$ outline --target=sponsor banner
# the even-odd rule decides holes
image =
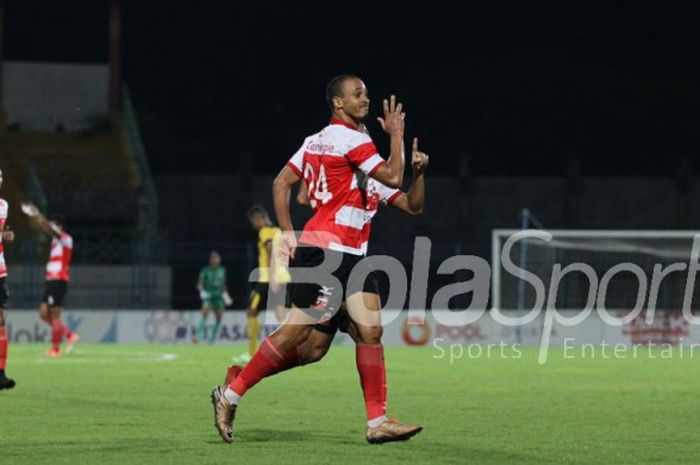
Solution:
[[[505,325],[494,320],[491,314],[464,313],[461,320],[466,323],[456,325],[453,317],[455,312],[426,312],[424,316],[403,312],[386,312],[383,339],[386,346],[428,346],[434,344],[500,344],[528,346],[539,346],[546,320],[542,314],[532,321],[516,326]],[[169,310],[108,310],[102,311],[74,310],[63,312],[63,319],[70,329],[78,332],[83,342],[120,343],[191,343],[201,316],[198,310],[181,311]],[[646,324],[642,315],[627,324],[614,326],[606,323],[594,312],[583,321],[571,327],[554,321],[551,329],[550,346],[578,345],[653,344],[687,345],[700,343],[700,327],[689,324],[678,315],[664,317],[658,314],[653,324]],[[14,342],[50,342],[50,327],[39,319],[37,310],[13,311],[8,312],[9,339]],[[244,311],[229,311],[225,313],[214,342],[221,344],[246,342],[247,317]],[[268,335],[278,327],[274,313],[260,312],[261,338]],[[349,335],[338,333],[333,343],[343,345],[353,345]],[[214,325],[211,314],[205,329],[204,342],[208,341]],[[574,312],[566,316],[576,316]]]
[[[201,313],[197,311],[122,311],[118,313],[118,321],[117,340],[121,343],[192,343],[197,325],[201,318]],[[246,334],[247,320],[245,311],[230,311],[225,313],[215,339],[215,343],[230,343],[245,342],[247,338]],[[277,326],[273,315],[271,324],[267,324],[265,312],[261,312],[259,317],[261,322],[261,338],[269,335]],[[204,338],[201,342],[207,342],[214,327],[214,318],[211,314],[205,327]]]
[[[61,318],[71,331],[75,331],[80,334],[82,342],[97,343],[112,343],[116,342],[118,311],[99,311],[78,310],[74,311],[64,311]],[[7,325],[10,342],[51,342],[51,329],[49,325],[40,319],[38,310],[9,310],[7,314]]]
[[[417,346],[432,345],[436,340],[440,343],[469,345],[474,344],[499,344],[529,346],[539,346],[542,337],[545,320],[543,313],[530,322],[515,326],[505,325],[494,320],[490,313],[486,313],[477,319],[475,312],[472,318],[462,318],[470,323],[458,325],[444,323],[453,323],[445,310],[442,315],[437,312],[426,312],[425,318],[409,316],[408,312],[404,312],[394,321],[385,325],[383,338],[385,345],[402,345]],[[681,345],[700,344],[700,327],[688,324],[680,315],[664,316],[658,314],[653,323],[647,325],[643,315],[624,325],[610,325],[600,318],[597,313],[593,313],[581,322],[571,326],[554,321],[552,325],[549,346],[557,347],[588,344],[599,345],[609,345],[622,344],[629,346],[636,344],[653,345],[669,344],[673,346]],[[576,312],[560,312],[563,316],[574,317]],[[505,316],[516,317],[513,313]]]

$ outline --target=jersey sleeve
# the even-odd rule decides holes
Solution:
[[[379,154],[377,149],[369,136],[363,133],[358,133],[353,135],[349,142],[349,148],[346,155],[350,163],[367,175],[370,176],[385,162]]]
[[[403,193],[400,189],[390,188],[381,183],[377,182],[377,191],[380,197],[380,201],[385,205],[389,205],[399,197]]]
[[[60,240],[63,245],[64,246],[68,248],[73,248],[73,238],[69,234],[65,234],[61,236]]]
[[[259,239],[260,243],[264,245],[273,240],[275,235],[275,228],[267,227],[262,227],[259,233]]]
[[[303,167],[304,149],[306,141],[299,149],[290,159],[287,163],[287,166],[293,170],[299,177],[303,177]]]

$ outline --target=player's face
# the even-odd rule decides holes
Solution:
[[[258,230],[262,228],[265,224],[265,219],[263,215],[258,213],[252,215],[249,219],[250,222],[253,229],[257,231]]]
[[[344,81],[343,86],[343,95],[340,100],[342,105],[342,110],[357,121],[361,121],[365,119],[369,112],[369,107],[370,101],[367,89],[364,83],[360,79],[352,78]]]
[[[213,254],[209,256],[211,257],[210,258],[209,262],[212,267],[216,267],[220,265],[221,263],[221,257],[217,254]]]

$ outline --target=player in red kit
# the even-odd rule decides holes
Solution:
[[[79,337],[77,333],[70,331],[61,318],[62,310],[70,279],[70,266],[73,248],[73,238],[65,231],[65,223],[60,216],[56,216],[49,220],[44,217],[35,205],[25,202],[22,206],[22,210],[36,222],[44,232],[52,237],[51,248],[45,276],[45,289],[42,302],[40,306],[40,318],[51,327],[52,335],[52,346],[46,355],[50,357],[57,357],[61,355],[60,346],[65,336],[66,342],[66,352],[71,352]]]
[[[365,190],[369,196],[375,195],[379,197],[380,203],[410,215],[420,215],[423,211],[425,195],[425,188],[424,173],[428,165],[429,157],[418,150],[418,142],[415,138],[411,157],[412,178],[409,190],[405,193],[397,189],[392,189],[382,185],[372,178],[367,179]],[[356,323],[349,315],[344,304],[335,315],[328,320],[313,326],[313,330],[304,343],[298,347],[297,357],[289,357],[279,372],[314,363],[320,361],[327,353],[335,336],[338,331],[346,333],[356,342],[358,341]],[[298,204],[310,206],[307,185],[302,182],[297,197]],[[234,365],[227,369],[225,385],[229,385],[242,370],[242,366]]]
[[[408,439],[423,430],[420,425],[404,425],[386,418],[386,376],[381,339],[382,332],[378,283],[373,270],[363,261],[370,235],[370,223],[380,202],[390,203],[398,198],[401,192],[389,193],[402,185],[404,165],[403,139],[404,133],[404,113],[394,96],[384,102],[384,118],[379,118],[380,125],[390,137],[391,154],[387,162],[382,158],[368,135],[363,130],[363,122],[369,111],[369,100],[364,82],[354,76],[344,75],[333,79],[327,87],[327,99],[332,111],[331,123],[320,132],[309,137],[276,178],[273,187],[275,208],[280,226],[284,233],[282,248],[287,250],[291,258],[290,269],[316,268],[330,255],[339,266],[331,273],[343,289],[295,281],[293,272],[290,296],[292,307],[287,321],[264,341],[247,366],[227,385],[218,386],[212,393],[215,413],[215,424],[225,442],[233,441],[232,423],[241,397],[261,379],[294,366],[299,357],[299,349],[309,337],[314,326],[336,311],[339,299],[343,296],[356,331],[356,363],[364,395],[368,421],[366,439],[371,443],[381,443]],[[297,250],[289,210],[290,188],[303,178],[308,187],[309,201],[315,213],[307,223],[299,240],[304,246]],[[351,273],[356,266],[361,266],[364,281],[358,279],[356,273]],[[378,181],[371,193],[370,177]]]
[[[6,230],[6,223],[8,216],[8,203],[4,199],[0,199],[0,390],[13,388],[15,385],[15,381],[7,377],[5,372],[8,354],[9,339],[6,328],[6,316],[9,298],[9,294],[6,282],[7,274],[7,270],[4,257],[4,244],[10,242],[14,239],[14,235],[12,231]],[[0,187],[2,186],[3,180],[2,172],[0,169]]]

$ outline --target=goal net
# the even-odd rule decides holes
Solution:
[[[504,310],[528,311],[536,304],[536,288],[531,283],[534,277],[540,279],[546,289],[544,306],[550,301],[550,290],[555,289],[557,310],[580,310],[586,307],[591,287],[590,278],[582,272],[564,273],[557,284],[554,276],[557,264],[564,270],[570,265],[580,268],[580,264],[584,264],[594,271],[598,281],[596,295],[605,288],[604,306],[607,311],[626,311],[637,307],[643,297],[643,310],[653,308],[659,314],[679,313],[683,307],[686,291],[695,281],[689,270],[690,263],[698,263],[698,256],[692,257],[694,238],[697,233],[700,247],[700,234],[694,231],[568,230],[512,230],[501,229],[492,231],[492,306]],[[696,285],[688,296],[692,296],[690,307],[694,313],[700,313],[700,285]],[[530,236],[515,241],[513,234],[531,232]],[[552,237],[547,241],[532,235],[549,233]],[[526,271],[533,275],[526,281]]]

